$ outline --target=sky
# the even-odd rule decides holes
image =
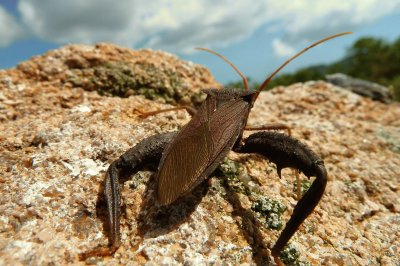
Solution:
[[[223,0],[219,1],[209,0],[84,0],[0,0],[0,69],[13,67],[31,57],[71,43],[94,44],[100,42],[107,42],[134,49],[147,48],[167,51],[175,54],[181,58],[201,64],[209,68],[218,81],[223,83],[240,80],[238,76],[228,65],[218,58],[205,52],[194,50],[194,47],[204,47],[213,49],[226,56],[247,76],[258,82],[263,81],[265,77],[296,52],[317,40],[339,32],[350,31],[354,33],[323,44],[311,50],[294,61],[282,71],[287,73],[306,66],[333,62],[343,57],[353,42],[361,37],[370,36],[392,41],[400,37],[400,0],[345,0],[331,1],[309,0]]]

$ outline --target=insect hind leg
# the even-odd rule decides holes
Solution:
[[[288,167],[297,169],[304,173],[307,177],[315,176],[316,178],[309,189],[298,202],[294,209],[291,217],[278,239],[272,250],[272,254],[277,262],[279,260],[278,256],[290,239],[298,229],[303,222],[312,212],[321,199],[325,189],[327,181],[327,173],[322,159],[317,155],[307,146],[294,138],[282,133],[274,132],[259,132],[251,135],[240,144],[234,148],[234,151],[240,153],[257,153],[264,156],[277,165],[278,176],[282,169]]]

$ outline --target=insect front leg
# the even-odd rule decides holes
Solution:
[[[161,158],[163,152],[168,143],[170,143],[177,132],[167,133],[159,134],[148,137],[126,152],[110,165],[105,178],[105,194],[108,212],[108,220],[110,232],[110,239],[111,249],[115,251],[120,246],[120,219],[121,199],[121,195],[119,182],[122,175],[131,175],[139,171],[147,164],[158,164]]]
[[[293,211],[293,213],[273,248],[272,253],[278,265],[280,262],[279,258],[280,253],[293,235],[306,218],[310,215],[320,200],[324,192],[327,181],[327,173],[322,159],[318,156],[307,146],[294,138],[284,134],[276,132],[259,132],[251,135],[240,144],[234,148],[234,152],[245,153],[257,153],[266,157],[277,165],[278,176],[281,176],[281,170],[286,167],[295,168],[301,171],[308,177],[315,176],[316,178],[309,189],[298,202]]]

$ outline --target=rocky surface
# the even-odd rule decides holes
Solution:
[[[153,110],[170,107],[167,103],[196,104],[200,100],[199,89],[219,86],[209,72],[201,66],[182,61],[169,54],[147,50],[134,51],[103,44],[96,46],[67,46],[24,62],[14,69],[0,70],[0,265],[57,265],[66,264],[129,265],[156,265],[255,264],[260,262],[259,251],[273,245],[297,201],[294,190],[294,177],[289,169],[284,170],[282,179],[278,179],[275,166],[258,156],[231,154],[214,176],[179,203],[169,208],[159,208],[154,197],[154,181],[150,171],[139,172],[124,184],[122,191],[124,208],[121,223],[122,245],[113,257],[98,258],[91,257],[79,262],[79,254],[108,243],[107,232],[104,225],[105,207],[102,195],[102,184],[108,165],[131,146],[150,135],[178,129],[191,118],[185,111],[166,113],[141,119],[136,110]],[[400,265],[400,107],[398,103],[385,104],[371,100],[323,82],[309,82],[275,89],[261,94],[248,121],[252,125],[281,122],[291,126],[293,135],[306,143],[324,159],[329,175],[328,187],[320,204],[292,239],[284,255],[286,263],[294,265]],[[243,213],[254,212],[260,221],[250,226]],[[254,200],[270,207],[262,216],[256,211]],[[118,83],[116,91],[108,78]],[[301,176],[305,189],[308,185],[305,177]],[[116,94],[127,98],[108,97]],[[117,78],[122,76],[124,81],[119,83]]]

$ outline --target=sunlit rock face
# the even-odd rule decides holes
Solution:
[[[190,104],[196,106],[202,99],[201,89],[220,87],[208,70],[192,63],[182,61],[170,54],[148,50],[135,51],[105,44],[94,46],[71,45],[31,59],[12,69],[0,71],[0,264],[16,265],[76,264],[80,253],[108,244],[105,225],[106,209],[102,193],[104,176],[109,164],[136,143],[153,134],[177,130],[190,120],[190,116],[184,111],[165,113],[141,119],[137,110],[147,111],[173,107],[169,104]],[[308,144],[325,162],[329,177],[326,192],[317,208],[291,240],[283,256],[288,262],[333,265],[396,265],[400,259],[398,249],[400,221],[399,183],[400,169],[400,105],[395,103],[387,104],[377,102],[323,82],[309,82],[274,89],[260,95],[247,122],[253,126],[280,122],[291,127],[293,136]],[[281,226],[288,220],[296,202],[295,178],[292,171],[285,169],[281,180],[277,177],[275,165],[258,156],[237,155],[231,152],[221,168],[205,183],[167,212],[160,208],[155,199],[155,181],[150,171],[139,172],[122,185],[123,212],[121,222],[122,245],[113,257],[89,258],[85,262],[101,265],[152,264],[254,264],[261,259],[268,260],[268,253],[279,235]],[[231,199],[236,196],[242,208],[251,212],[257,210],[250,195],[271,207],[271,212],[256,213],[251,229],[245,218],[237,212]],[[307,177],[301,176],[302,189],[308,189]],[[266,250],[267,258],[258,257],[260,249]],[[254,230],[261,234],[261,240],[253,237]],[[272,210],[279,205],[279,215]]]

